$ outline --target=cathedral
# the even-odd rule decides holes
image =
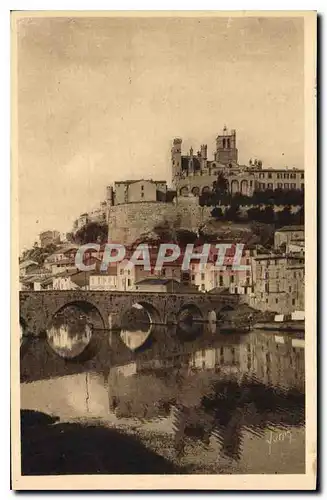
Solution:
[[[240,193],[252,197],[254,190],[279,189],[304,189],[304,171],[293,168],[274,169],[270,168],[264,169],[260,160],[250,161],[248,165],[239,165],[238,160],[238,153],[235,129],[228,131],[226,125],[221,134],[216,137],[216,149],[211,160],[208,159],[207,148],[206,144],[201,145],[200,149],[195,155],[192,147],[187,155],[182,153],[182,138],[174,138],[171,154],[172,184],[178,195],[184,197],[193,196],[197,197],[201,194],[212,189],[212,185],[221,171],[228,182],[229,191],[233,194]]]

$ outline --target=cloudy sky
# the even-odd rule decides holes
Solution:
[[[214,149],[215,136],[226,125],[237,130],[239,161],[246,164],[250,157],[262,158],[265,167],[293,166],[303,168],[304,113],[303,90],[303,23],[302,19],[272,18],[124,18],[27,18],[18,20],[18,101],[20,248],[32,245],[41,229],[70,230],[73,221],[81,212],[89,210],[105,198],[105,186],[115,181],[129,178],[153,178],[170,180],[170,147],[173,136],[182,136],[185,150],[192,146],[196,151],[201,143],[207,143],[210,158]]]

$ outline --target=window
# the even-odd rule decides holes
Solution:
[[[287,183],[284,184],[284,189],[289,189],[289,184]]]
[[[296,189],[296,184],[295,183],[291,183],[290,185],[291,189]]]
[[[123,275],[124,271],[123,269],[120,269],[120,275]]]
[[[201,286],[201,290],[204,291],[205,291],[205,286],[203,283]]]
[[[292,299],[292,305],[295,305],[295,299]]]
[[[141,192],[141,198],[144,198],[144,192]]]
[[[250,181],[250,187],[252,187],[253,183],[253,181]]]
[[[205,357],[205,351],[203,348],[202,353],[202,357]]]
[[[270,173],[268,173],[268,178],[271,179],[272,178],[272,174]]]
[[[304,173],[301,174],[301,179],[304,179]]]
[[[128,279],[127,281],[127,285],[130,286],[131,286],[131,279]]]
[[[193,273],[191,276],[191,280],[194,281],[195,280],[195,276]]]
[[[203,273],[201,273],[201,280],[204,281],[205,279],[205,274]]]
[[[222,286],[223,286],[224,282],[223,280],[223,276],[219,276],[219,285]]]
[[[264,173],[260,173],[259,176],[260,180],[262,178],[265,178],[265,174]]]
[[[289,292],[292,292],[292,286],[289,286]]]
[[[289,174],[288,173],[284,173],[284,179],[289,179]]]
[[[233,283],[234,283],[235,279],[234,281],[234,277],[233,274],[230,278],[230,282]]]
[[[262,189],[265,189],[265,183],[262,183],[261,186]]]
[[[279,173],[277,173],[277,179],[280,179],[281,178],[281,174]]]
[[[268,189],[273,189],[273,183],[268,183],[268,187],[267,185]]]
[[[283,187],[282,183],[278,183],[277,186],[278,189],[282,189],[282,185]]]
[[[276,304],[278,304],[278,298],[276,298],[275,301]]]
[[[304,183],[301,183],[301,190],[304,190]]]

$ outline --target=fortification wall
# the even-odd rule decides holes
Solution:
[[[197,198],[191,197],[174,203],[156,202],[144,202],[123,204],[110,207],[108,214],[108,219],[109,233],[108,237],[109,241],[125,244],[130,244],[139,238],[141,234],[150,232],[157,225],[165,221],[174,223],[176,228],[186,229],[196,231],[199,227],[210,215],[212,207],[199,207]]]

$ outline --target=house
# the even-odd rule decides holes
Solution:
[[[291,242],[294,243],[298,241],[304,241],[305,235],[304,226],[299,226],[293,225],[295,226],[285,226],[279,229],[275,232],[274,239],[274,245],[276,249],[280,247],[285,244],[286,249]]]
[[[45,259],[44,263],[44,267],[51,270],[52,274],[56,274],[63,271],[73,269],[75,268],[75,257],[78,247],[77,245],[68,244],[63,246],[58,249],[52,254]]]
[[[270,311],[282,314],[288,314],[297,310],[304,310],[304,278],[305,272],[304,261],[304,257],[282,254],[258,254],[254,259],[255,263],[255,272],[254,295],[252,306],[263,311]]]
[[[234,261],[236,249],[234,243],[231,247],[226,249],[223,265],[226,269],[220,269],[216,267],[216,261],[219,255],[220,249],[216,248],[212,248],[208,258],[207,264],[202,268],[199,261],[191,263],[191,283],[198,287],[201,292],[207,292],[216,288],[229,289],[230,293],[235,293],[244,294],[252,292],[253,282],[253,258],[256,254],[256,249],[252,248],[244,248],[240,262],[240,266],[248,266],[248,270],[238,269],[234,268]],[[201,247],[197,251],[201,253]],[[229,244],[229,242],[223,242],[221,243]]]
[[[117,266],[109,266],[106,272],[96,271],[90,274],[89,281],[89,290],[117,290],[118,281],[117,276]]]
[[[39,267],[39,264],[36,262],[32,260],[28,260],[21,262],[19,265],[19,275],[23,277],[30,273],[34,272],[32,271]]]
[[[76,270],[75,268],[71,270],[67,270],[52,277],[53,283],[53,290],[73,290],[82,289],[86,290],[89,289],[89,282],[90,272],[85,272]]]

